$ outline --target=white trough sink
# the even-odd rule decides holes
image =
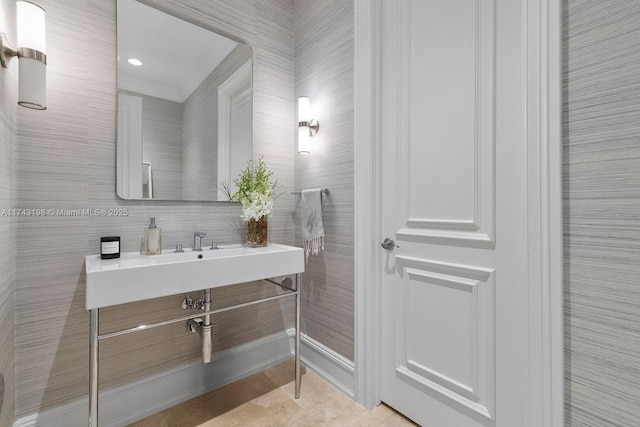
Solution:
[[[85,257],[86,276],[86,309],[88,310],[182,293],[304,272],[304,260],[303,249],[285,245],[272,244],[261,248],[250,248],[242,246],[221,246],[218,250],[203,249],[202,253],[187,249],[182,253],[167,252],[160,255],[144,255],[137,253],[122,253],[120,258],[102,260],[99,255],[90,255]]]

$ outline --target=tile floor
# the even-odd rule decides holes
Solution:
[[[294,399],[293,366],[292,362],[285,362],[267,370],[213,391],[134,423],[131,427],[227,427],[238,426],[283,427],[287,426],[300,427],[330,426],[369,427],[407,427],[418,426],[383,404],[368,412],[312,372],[303,370],[300,399]]]

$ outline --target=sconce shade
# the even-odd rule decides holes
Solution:
[[[310,111],[310,102],[308,97],[304,96],[298,98],[298,154],[310,154],[310,137],[315,136],[319,128],[319,123],[314,119],[310,119],[311,114]]]
[[[28,48],[46,54],[45,19],[45,11],[40,7],[30,2],[24,1],[17,1],[17,46],[20,48]]]
[[[19,60],[19,97],[18,104],[27,108],[38,109],[42,110],[46,109],[46,64],[34,59],[21,57]]]
[[[310,154],[310,139],[309,130],[308,126],[300,126],[298,130],[298,154]]]
[[[18,50],[19,68],[19,105],[29,108],[42,110],[46,110],[46,48],[45,25],[45,11],[41,7],[26,1],[17,1]]]
[[[310,139],[308,123],[309,117],[309,98],[304,96],[298,98],[298,154],[310,154]]]
[[[303,97],[299,97],[298,102],[298,122],[309,122],[310,110],[309,98],[304,96]]]

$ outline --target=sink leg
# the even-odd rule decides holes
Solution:
[[[212,326],[211,321],[210,314],[206,314],[204,317],[204,321],[202,325],[201,333],[202,345],[202,360],[204,364],[212,362]],[[211,309],[211,289],[207,288],[205,291],[205,295],[204,310],[208,313]]]
[[[90,362],[90,377],[89,382],[90,386],[89,399],[89,416],[88,423],[89,427],[98,427],[98,347],[99,345],[98,340],[99,310],[98,308],[90,310]]]
[[[301,307],[301,284],[302,286],[301,274],[296,274],[296,306],[295,321],[296,325],[295,340],[295,398],[298,399],[300,395],[301,380],[300,357],[300,339]]]

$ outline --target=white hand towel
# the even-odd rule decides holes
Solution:
[[[301,213],[302,223],[302,236],[306,262],[308,262],[309,255],[315,255],[324,250],[324,231],[322,213],[322,198],[320,189],[312,189],[308,190],[303,190],[301,194],[302,214]]]

